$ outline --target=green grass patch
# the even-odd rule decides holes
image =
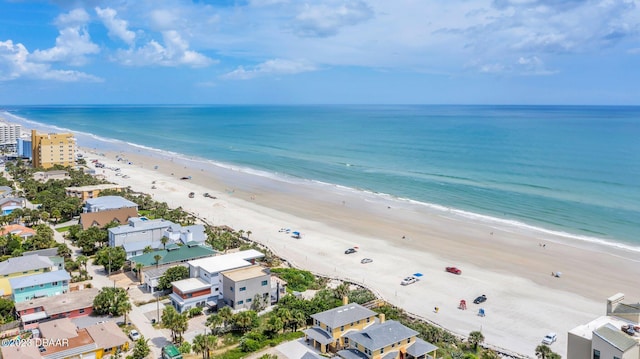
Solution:
[[[70,227],[73,227],[71,226],[67,226],[63,227],[60,227],[56,228],[56,231],[60,233],[63,233],[68,231]]]

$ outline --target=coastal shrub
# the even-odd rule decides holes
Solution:
[[[366,289],[355,289],[357,290],[353,290],[348,293],[349,302],[352,303],[363,304],[376,299],[375,295],[370,291]]]
[[[188,310],[188,317],[191,318],[198,316],[203,314],[203,310],[202,307],[195,307]]]
[[[244,352],[248,353],[249,352],[253,352],[259,350],[261,347],[259,342],[255,340],[247,338],[241,340],[239,348]]]
[[[316,282],[316,278],[311,272],[297,269],[293,268],[272,268],[271,272],[282,279],[288,282],[288,289],[295,291],[302,292],[314,287]]]

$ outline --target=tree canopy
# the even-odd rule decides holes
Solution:
[[[168,269],[162,277],[158,281],[158,288],[161,290],[166,290],[172,288],[172,282],[188,278],[189,276],[189,268],[181,266],[176,266]]]

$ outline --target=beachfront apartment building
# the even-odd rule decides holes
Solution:
[[[138,204],[119,196],[104,196],[95,198],[87,199],[83,208],[83,213],[80,214],[80,223],[84,231],[93,226],[101,228],[112,222],[121,223],[127,223],[130,218],[138,217]]]
[[[195,305],[198,306],[207,306],[211,308],[218,306],[218,301],[222,299],[221,280],[221,272],[254,265],[256,259],[263,258],[264,254],[258,251],[252,249],[238,252],[193,260],[188,262],[191,281],[185,283],[186,287],[176,289],[184,295],[176,294],[175,281],[173,292],[170,297],[173,306],[180,312],[186,311]],[[206,286],[209,290],[203,290]],[[196,291],[198,295],[194,295]]]
[[[70,318],[70,319],[87,316],[93,313],[93,300],[99,292],[99,288],[88,288],[83,290],[73,291],[55,296],[32,299],[15,304],[16,314],[21,322],[24,329],[26,330],[38,327],[39,323],[53,319]]]
[[[17,141],[21,136],[21,132],[22,126],[17,124],[12,124],[0,122],[0,145],[16,145]]]
[[[624,304],[624,294],[619,293],[607,299],[606,310],[606,315],[595,319],[588,323],[572,329],[568,332],[567,359],[582,359],[586,358],[599,359],[640,359],[640,303]]]
[[[26,159],[31,159],[32,157],[32,145],[31,141],[20,138],[17,141],[16,155],[21,158]]]
[[[12,295],[12,287],[10,281],[11,279],[39,274],[47,272],[55,271],[59,268],[50,257],[38,255],[25,255],[23,256],[10,258],[0,263],[0,295],[4,296],[8,296]]]
[[[69,167],[74,165],[77,151],[75,139],[71,133],[64,133],[60,134],[54,133],[40,134],[35,130],[31,130],[32,166],[35,168],[42,168],[46,169],[58,165]]]
[[[9,279],[12,293],[12,299],[17,303],[36,298],[53,296],[62,294],[68,292],[69,288],[70,277],[69,273],[63,270],[57,270],[55,271],[12,278]]]
[[[229,306],[234,310],[247,309],[251,309],[257,299],[261,300],[263,303],[270,304],[272,291],[270,270],[258,264],[221,272],[221,295],[225,305]]]
[[[71,187],[65,188],[66,196],[80,198],[84,202],[88,200],[88,199],[97,198],[101,192],[107,190],[111,190],[120,192],[124,190],[124,187],[116,184],[101,184],[97,185],[92,185],[76,187]]]
[[[417,337],[419,333],[393,320],[385,321],[385,314],[379,314],[377,318],[375,312],[356,303],[350,304],[345,296],[342,306],[312,315],[314,326],[304,331],[306,340],[322,353],[331,352],[344,359],[435,359],[438,347]]]

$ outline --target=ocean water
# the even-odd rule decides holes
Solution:
[[[114,140],[234,166],[255,174],[334,184],[350,188],[458,210],[465,215],[510,222],[562,233],[577,240],[601,240],[640,248],[640,107],[503,106],[361,106],[40,106],[6,107],[0,111],[0,117],[42,130],[76,130],[79,144],[88,147],[118,146]]]

